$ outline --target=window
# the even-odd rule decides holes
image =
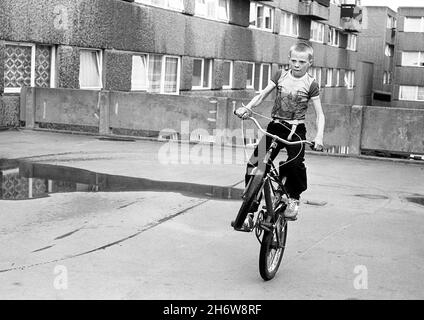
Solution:
[[[264,90],[265,88],[268,84],[271,78],[271,65],[267,63],[256,63],[255,65],[254,78],[254,87],[257,92]]]
[[[310,40],[323,43],[324,41],[324,24],[311,20],[311,36]]]
[[[329,27],[328,36],[328,44],[334,46],[338,47],[339,46],[340,36],[340,32],[334,28],[333,27]]]
[[[402,52],[402,66],[403,66],[424,67],[424,52],[410,52],[404,51],[406,52]]]
[[[340,79],[340,69],[336,69],[336,81],[335,86],[337,87],[341,86]]]
[[[333,73],[334,69],[330,68],[328,68],[326,72],[326,85],[327,87],[331,87],[332,86],[333,78]]]
[[[424,17],[405,17],[404,28],[404,32],[424,32]]]
[[[385,70],[383,77],[383,84],[391,84],[392,82],[392,72],[386,71]]]
[[[385,47],[385,55],[389,57],[393,56],[394,50],[394,46],[392,45],[386,44]]]
[[[274,22],[274,8],[255,2],[250,2],[250,26],[258,28],[263,30],[272,31]]]
[[[132,63],[131,86],[131,90],[147,90],[148,88],[147,72],[148,66],[148,56],[146,55],[134,55],[132,58]]]
[[[229,0],[195,0],[195,13],[196,15],[216,20],[228,21],[229,19],[228,13],[229,9]]]
[[[344,82],[345,80],[345,85],[348,89],[352,89],[354,86],[354,75],[355,77],[354,71],[348,70],[346,70],[345,73]]]
[[[102,89],[102,53],[100,50],[96,50],[80,49],[80,64],[79,83],[81,89]]]
[[[337,5],[340,5],[340,0],[331,0],[330,2]]]
[[[311,76],[314,77],[320,87],[321,85],[321,68],[317,67],[312,67],[308,69]]]
[[[22,86],[43,87],[55,87],[55,46],[38,45],[26,43],[13,43],[5,42],[4,61],[4,92],[7,93],[20,92]]]
[[[255,70],[255,64],[253,63],[248,63],[247,66],[247,73],[246,84],[246,88],[254,88]]]
[[[299,20],[297,15],[292,14],[282,11],[280,29],[280,34],[288,35],[297,37],[299,32]]]
[[[193,72],[192,85],[192,89],[209,89],[211,88],[212,66],[212,60],[210,59],[194,59],[193,62]]]
[[[396,23],[396,18],[388,15],[387,18],[387,28],[396,28],[397,22]]]
[[[146,4],[163,8],[176,10],[181,11],[185,8],[184,7],[183,0],[135,0],[136,3],[139,3]]]
[[[357,45],[357,35],[353,34],[348,34],[347,41],[347,49],[349,50],[356,51]]]
[[[420,101],[424,101],[424,87],[412,86],[403,86],[401,85],[399,89],[399,100],[407,100]]]
[[[232,80],[233,66],[233,62],[231,61],[224,61],[223,66],[223,83],[222,88],[225,89],[231,89],[232,87]]]
[[[148,91],[154,93],[177,94],[179,93],[179,85],[180,63],[180,58],[178,57],[163,55],[165,56],[153,54],[149,55],[148,74]]]

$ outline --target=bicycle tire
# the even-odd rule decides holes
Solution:
[[[258,172],[251,177],[244,195],[242,204],[235,219],[231,224],[235,230],[242,231],[246,231],[241,228],[249,211],[262,185],[264,174],[263,172]]]
[[[270,231],[265,230],[261,243],[259,258],[259,269],[261,277],[266,281],[273,279],[278,271],[283,256],[286,243],[288,224],[281,218],[281,236],[282,238],[280,243],[278,243],[277,232],[277,226]],[[276,218],[274,214],[274,205],[271,196],[269,181],[267,181],[264,187],[265,199],[268,213],[272,209],[270,213],[271,217],[271,222],[274,223]]]

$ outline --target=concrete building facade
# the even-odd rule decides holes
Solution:
[[[395,55],[396,59],[395,64],[395,75],[393,85],[393,103],[396,107],[403,108],[417,108],[424,109],[424,7],[419,8],[415,7],[398,7],[398,29],[396,38]]]
[[[235,0],[80,0],[76,1],[62,0],[47,1],[3,0],[0,5],[0,72],[5,78],[0,83],[2,125],[17,125],[19,116],[20,92],[22,86],[151,93],[157,94],[234,97],[239,98],[250,98],[265,86],[273,73],[279,68],[286,68],[288,63],[288,49],[299,40],[309,41],[315,49],[314,65],[310,71],[321,83],[322,103],[352,105],[354,101],[357,73],[358,57],[356,39],[360,24],[354,15],[345,12],[339,1],[321,0],[257,1]]]
[[[397,13],[387,7],[367,6],[362,9],[362,31],[359,35],[358,40],[358,47],[359,59],[362,61],[372,63],[373,67],[372,77],[372,92],[371,105],[389,106],[391,105],[394,74],[395,44],[396,29],[397,23]]]

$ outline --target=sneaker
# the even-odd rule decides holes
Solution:
[[[248,213],[242,226],[242,229],[246,231],[251,231],[253,229],[254,223],[253,221],[254,215],[253,213]]]
[[[297,215],[299,211],[299,204],[300,204],[299,200],[295,199],[289,198],[287,203],[287,207],[285,211],[284,212],[284,216],[292,220],[296,220],[297,219]]]

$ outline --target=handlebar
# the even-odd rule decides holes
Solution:
[[[283,139],[275,135],[269,133],[264,129],[262,127],[257,120],[253,117],[249,116],[250,117],[246,118],[252,120],[261,132],[268,136],[285,144],[291,145],[304,144],[302,143],[308,144],[312,147],[310,148],[314,148],[315,143],[308,140],[290,141]],[[233,112],[236,116],[236,111],[234,108]]]

